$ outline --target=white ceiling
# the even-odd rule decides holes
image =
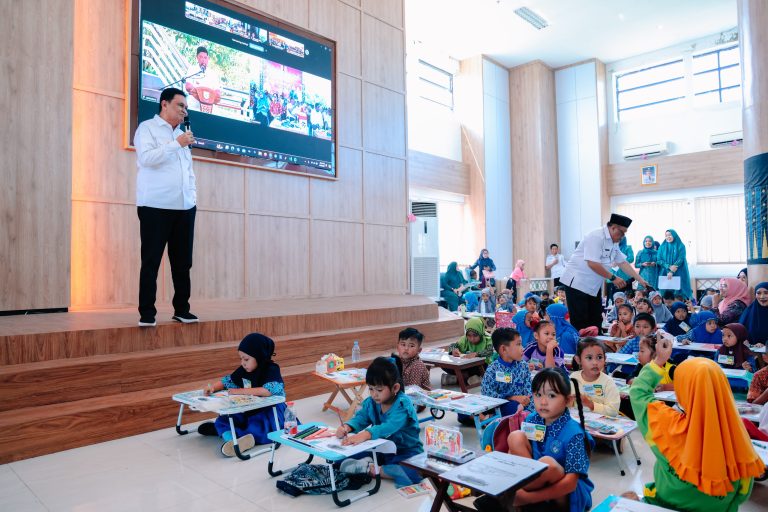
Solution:
[[[406,37],[409,43],[415,41],[431,52],[438,51],[458,60],[483,53],[508,68],[538,59],[553,67],[560,67],[594,57],[604,62],[611,62],[682,43],[730,29],[737,25],[737,0],[410,0],[406,0]],[[522,6],[528,7],[548,21],[550,26],[538,31],[512,12]]]

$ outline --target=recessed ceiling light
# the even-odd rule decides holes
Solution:
[[[540,30],[550,25],[546,20],[534,12],[530,9],[526,7],[522,7],[515,10],[514,13],[530,24],[538,30]]]
[[[625,19],[625,15],[623,13],[619,13],[618,15],[618,19],[621,21],[624,21]]]

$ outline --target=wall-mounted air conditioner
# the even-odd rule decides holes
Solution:
[[[430,202],[419,202],[413,201],[411,205],[411,212],[417,219],[411,223],[410,234],[411,265],[411,294],[428,296],[437,301],[440,297],[440,278],[438,232],[437,204]]]
[[[741,145],[743,141],[743,132],[740,130],[736,131],[714,134],[710,135],[710,148],[716,148]]]
[[[623,148],[623,159],[628,160],[645,159],[651,157],[662,155],[668,153],[668,147],[666,142],[661,143],[634,147]]]

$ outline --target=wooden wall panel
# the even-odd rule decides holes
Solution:
[[[403,92],[404,88],[405,68],[403,31],[393,27],[368,15],[363,15],[362,35],[363,53],[367,57],[363,63],[363,78],[393,90]]]
[[[0,47],[0,110],[2,114],[0,125],[0,139],[3,143],[3,154],[0,166],[0,285],[0,311],[67,307],[69,303],[70,234],[72,143],[69,133],[72,111],[72,52],[74,11],[72,2],[50,2],[43,0],[30,0],[22,2],[1,2],[0,31],[3,35],[3,43]]]
[[[309,210],[309,178],[305,177],[274,172],[270,172],[248,169],[246,173],[247,201],[247,209],[249,213],[274,214],[307,217]]]
[[[742,147],[735,147],[685,154],[651,158],[645,161],[639,160],[609,164],[605,169],[607,187],[609,196],[705,186],[712,186],[743,183]],[[648,186],[641,185],[641,167],[651,163],[658,163],[658,177],[656,185]]]
[[[115,34],[124,34],[124,26],[126,2],[115,0],[74,0],[76,12],[74,34],[74,68],[73,85],[75,89],[82,88],[120,97],[124,95],[124,74],[125,38],[114,38]],[[122,116],[118,115],[116,119],[122,123]],[[104,46],[103,41],[112,41]],[[122,136],[123,131],[119,130],[118,136]]]
[[[407,214],[407,192],[404,185],[405,179],[405,161],[370,153],[366,153],[364,157],[364,206],[366,222],[385,224],[404,225]]]
[[[363,138],[365,149],[383,153],[389,155],[402,158],[406,158],[405,115],[405,99],[404,95],[366,82],[363,87]]]
[[[366,3],[366,15],[357,0],[240,0],[236,3],[334,39],[337,43],[337,81],[338,181],[328,181],[196,160],[194,166],[198,179],[198,221],[196,226],[192,300],[264,296],[274,283],[258,281],[259,272],[284,266],[287,253],[301,259],[303,265],[276,289],[282,296],[312,296],[356,295],[365,293],[364,254],[364,222],[404,225],[406,180],[406,160],[403,34],[403,0]],[[64,95],[74,99],[75,115],[67,115],[63,125],[71,123],[73,149],[55,152],[72,156],[76,172],[72,181],[75,201],[67,200],[82,226],[71,226],[75,239],[56,244],[71,248],[78,285],[71,290],[72,304],[77,308],[136,304],[140,244],[135,205],[136,153],[123,149],[125,38],[125,1],[71,0],[77,57],[72,57],[72,44],[59,44],[49,54],[55,64],[74,58],[76,83],[67,82]],[[290,231],[290,236],[274,241],[282,250],[269,251],[260,247],[265,230],[271,234],[266,218]],[[166,257],[159,276],[158,303],[170,300],[173,291]],[[379,157],[363,160],[363,149],[400,160],[385,165],[390,181],[380,181]],[[7,31],[39,26],[40,10],[27,12]],[[385,201],[387,208],[364,211],[366,192],[364,181],[368,184],[367,201]],[[406,235],[394,247],[402,252],[399,259],[406,260]],[[16,191],[7,187],[3,194],[15,198]],[[367,17],[368,33],[363,34],[363,16]],[[57,287],[68,298],[67,285]],[[374,168],[366,175],[365,168],[371,161]],[[29,83],[42,83],[40,76]],[[68,48],[63,57],[56,54]]]
[[[408,179],[410,187],[419,187],[445,191],[457,194],[470,195],[470,167],[466,163],[440,157],[418,151],[408,150]]]
[[[362,147],[362,80],[341,74],[339,73],[337,83],[337,121],[338,139],[339,145],[357,148]]]
[[[360,10],[345,4],[337,0],[310,0],[309,8],[310,12],[310,29],[337,42],[337,71],[357,76],[361,75],[361,15]]]
[[[338,148],[338,161],[339,169],[343,169],[337,181],[319,180],[310,180],[310,198],[311,214],[313,218],[331,220],[335,219],[357,221],[363,221],[362,195],[363,191],[363,164],[361,151],[342,147]]]
[[[542,223],[533,223],[514,220],[528,218],[532,211],[551,212],[550,203],[553,191],[558,189],[556,146],[556,125],[554,83],[554,72],[542,62],[536,61],[510,69],[511,155],[512,165],[513,219],[514,223],[513,236],[514,259],[526,260],[526,273],[530,276],[545,276],[544,263],[548,245],[559,238],[559,212],[555,211],[542,217]]]
[[[310,259],[312,270],[310,278],[312,296],[328,296],[361,295],[364,291],[363,252],[363,224],[353,223],[325,221],[312,221],[310,228]]]
[[[72,304],[84,307],[106,305],[125,305],[137,303],[140,265],[140,251],[139,228],[136,206],[102,202],[72,201]]]
[[[239,214],[223,213],[197,210],[195,223],[195,235],[193,255],[193,265],[191,273],[192,299],[237,299],[245,296],[244,285],[245,281],[244,266],[245,243],[244,238],[244,216]],[[170,282],[170,270],[166,279]]]
[[[210,162],[202,161],[195,161],[194,167],[197,191],[197,202],[198,210],[209,210],[235,212],[243,213],[245,209],[245,175],[247,171],[240,167],[232,166],[225,166]]]
[[[370,294],[377,293],[404,293],[407,289],[407,269],[405,254],[407,235],[405,227],[385,226],[367,224],[365,228],[365,291]]]
[[[74,200],[94,200],[115,203],[136,204],[136,178],[137,174],[136,155],[135,151],[116,150],[107,148],[120,148],[123,143],[123,117],[124,101],[113,97],[79,90],[73,90],[73,102],[72,195]],[[99,144],[93,143],[100,140]]]
[[[387,22],[395,27],[403,28],[403,2],[400,0],[363,0],[362,7],[364,11],[374,16]]]
[[[247,228],[247,244],[246,259],[248,290],[248,297],[256,299],[274,297],[299,297],[308,295],[310,266],[309,251],[297,249],[309,247],[309,220],[249,214]]]

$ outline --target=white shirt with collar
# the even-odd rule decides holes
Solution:
[[[556,255],[548,254],[545,261],[545,265],[550,265],[555,262],[555,259],[557,259],[557,263],[550,268],[551,276],[553,279],[561,277],[565,269],[564,257],[560,252]]]
[[[619,250],[619,244],[612,241],[606,225],[587,234],[578,246],[568,262],[560,280],[561,284],[567,285],[592,296],[596,296],[605,278],[596,273],[588,267],[587,260],[599,263],[609,272],[610,266],[617,266],[626,261],[626,256]]]
[[[190,147],[181,147],[176,138],[183,133],[179,125],[175,129],[158,115],[140,124],[134,137],[134,144],[136,149],[138,173],[137,180],[137,206],[145,206],[157,208],[177,210],[188,210],[196,205],[196,181],[192,166],[192,159]]]

